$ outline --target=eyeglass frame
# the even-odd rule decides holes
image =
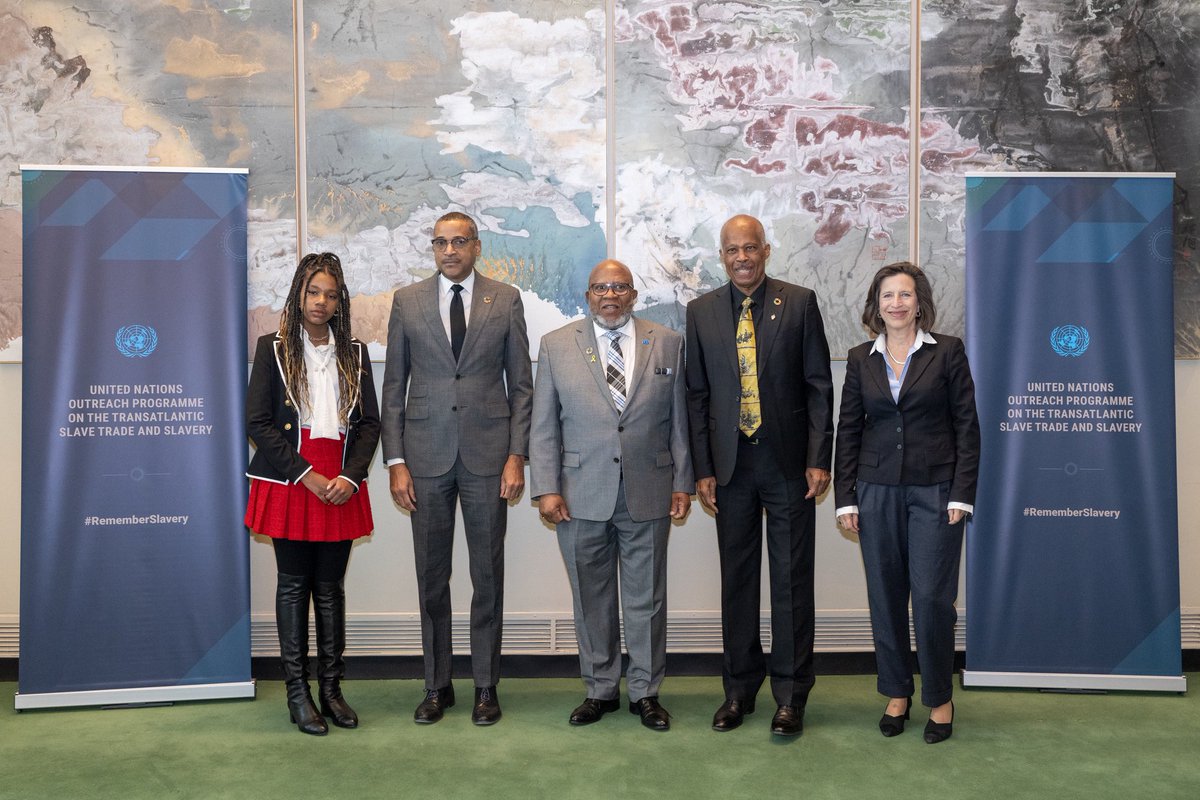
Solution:
[[[612,282],[606,283],[589,284],[588,291],[597,296],[604,296],[611,292],[614,296],[621,297],[626,296],[635,289],[633,284],[625,282]]]
[[[465,237],[457,236],[449,239],[442,237],[437,237],[430,240],[432,247],[439,252],[446,252],[448,245],[453,245],[456,250],[464,249],[470,242],[478,241],[478,236]]]

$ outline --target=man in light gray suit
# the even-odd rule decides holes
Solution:
[[[451,677],[451,606],[449,586],[456,500],[461,500],[473,590],[470,618],[470,638],[475,697],[472,722],[489,726],[501,717],[496,688],[499,677],[503,605],[504,545],[508,503],[522,493],[529,433],[532,374],[522,302],[518,290],[477,273],[474,266],[481,250],[476,224],[469,216],[453,211],[436,221],[432,243],[438,274],[395,292],[390,318],[381,410],[383,453],[394,501],[411,514],[420,607],[426,692],[413,717],[417,723],[436,723],[455,702]]]
[[[646,728],[668,731],[670,716],[657,699],[665,670],[666,598],[666,554],[670,519],[681,519],[687,514],[693,482],[688,437],[682,337],[678,333],[630,315],[637,295],[629,269],[618,261],[604,260],[592,270],[586,295],[592,317],[562,327],[541,339],[533,406],[533,430],[530,443],[531,490],[544,520],[555,526],[573,593],[575,621],[586,699],[570,716],[571,725],[587,725],[618,708],[621,667],[618,601],[623,612],[629,663],[627,679],[631,713],[639,714]]]

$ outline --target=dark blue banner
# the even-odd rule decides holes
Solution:
[[[967,337],[982,432],[982,454],[976,512],[967,541],[967,684],[1182,690],[1177,522],[1172,293],[1172,177],[1155,175],[993,175],[967,178]]]
[[[246,695],[250,674],[248,538],[242,525],[247,447],[243,424],[246,377],[246,176],[244,172],[129,171],[82,168],[24,168],[23,173],[23,271],[24,323],[19,707],[137,701],[139,689],[173,687],[148,695],[157,699]]]

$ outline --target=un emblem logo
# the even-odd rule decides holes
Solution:
[[[1052,347],[1057,354],[1064,357],[1077,357],[1082,355],[1088,348],[1090,341],[1090,337],[1086,328],[1074,325],[1064,325],[1054,328],[1050,335],[1050,342]]]
[[[148,357],[156,348],[158,339],[156,331],[152,327],[141,325],[122,326],[116,333],[115,342],[117,348],[125,357]]]

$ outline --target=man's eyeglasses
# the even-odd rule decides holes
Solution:
[[[630,293],[634,288],[631,284],[622,282],[616,282],[612,283],[601,283],[591,284],[589,287],[590,292],[597,296],[602,296],[609,292],[617,296],[624,296]]]
[[[477,239],[477,237],[463,237],[459,236],[448,239],[441,237],[432,239],[431,243],[435,250],[442,252],[446,251],[448,245],[452,245],[457,250],[463,249],[468,243]]]

